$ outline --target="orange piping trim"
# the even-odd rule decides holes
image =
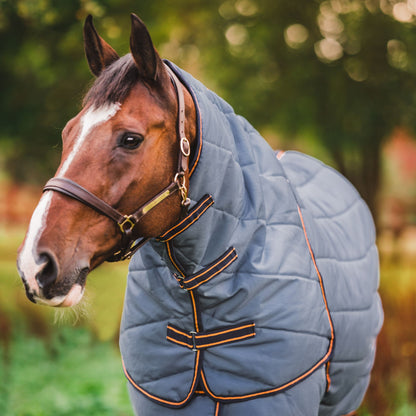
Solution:
[[[327,385],[326,392],[328,392],[330,388],[331,382],[331,378],[329,373],[330,363],[329,361],[326,366],[326,375]]]
[[[174,238],[188,228],[195,222],[205,213],[208,208],[214,204],[213,200],[209,205],[204,208],[202,212],[200,212],[198,216],[194,218],[194,220],[187,225],[186,228],[179,230],[177,233],[170,237],[168,241]],[[158,237],[159,239],[163,240],[164,236],[169,233],[177,227],[178,227],[182,224],[187,220],[189,216],[187,216],[180,222],[164,233],[162,236]],[[212,198],[210,194],[201,204],[201,206],[207,201]]]
[[[190,339],[192,339],[192,336],[188,334],[185,332],[180,331],[170,326],[168,326],[170,330],[179,334],[185,336]]]
[[[192,346],[191,346],[186,343],[175,339],[168,336],[166,336],[166,339],[176,344],[179,344],[192,349]]]
[[[199,326],[197,312],[196,304],[195,299],[194,293],[190,290],[189,292],[191,296],[193,312],[194,315],[195,327],[196,332],[199,332]]]
[[[256,336],[253,332],[252,334],[248,334],[230,339],[224,340],[219,341],[206,344],[200,345],[195,348],[199,349],[206,348],[227,343],[244,339]],[[182,345],[192,349],[193,347],[186,343],[181,341],[176,340],[168,336],[165,338],[174,343]]]
[[[138,385],[136,384],[127,371],[126,366],[125,368],[124,360],[122,360],[122,364],[125,375],[130,382],[135,388],[148,397],[159,402],[171,405],[175,405],[179,406],[187,402],[187,401],[193,393],[194,388],[196,383],[198,370],[199,368],[199,364],[200,352],[198,351],[197,353],[195,366],[194,371],[193,381],[189,392],[186,398],[180,402],[174,402],[162,399],[149,393]]]
[[[247,338],[253,337],[256,335],[253,333],[251,334],[249,334],[234,338],[226,340],[224,340],[212,343],[204,344],[196,347],[199,348],[207,348],[213,346],[219,345],[231,342],[236,341]]]
[[[211,334],[206,334],[200,335],[196,334],[196,338],[204,338],[208,337],[215,336],[231,332],[238,330],[244,329],[250,327],[254,327],[255,325],[255,323],[251,323],[253,324],[249,324],[242,326],[226,330],[219,332],[215,332]]]
[[[220,273],[238,258],[238,257],[237,253],[232,259],[219,270],[213,275],[202,281],[189,288],[186,289],[190,291],[198,287],[202,284],[208,281],[219,274]],[[216,266],[215,264],[213,267]],[[226,259],[228,257],[227,255]],[[194,280],[193,278],[192,280]]]
[[[196,222],[207,210],[210,207],[214,204],[213,200],[210,204],[205,207],[204,208],[199,214],[199,215],[192,220],[186,227],[180,230],[175,234],[168,239],[170,240],[172,239],[183,232]]]
[[[202,120],[200,108],[199,104],[195,95],[194,93],[193,95],[193,100],[196,107],[198,107],[198,111],[196,113],[198,114],[199,124],[199,148],[197,158],[190,171],[189,176],[191,177],[198,164],[201,155],[203,142],[202,141]]]
[[[179,272],[184,279],[185,277],[185,275],[184,274],[178,266],[176,262],[174,261],[171,250],[170,245],[167,241],[166,243],[168,255],[171,261],[174,266]]]
[[[220,335],[231,332],[255,326],[255,323],[251,323],[253,324],[248,324],[243,326],[237,327],[222,331],[218,332],[213,332],[209,334],[201,334],[203,335],[196,334],[196,338],[203,338],[215,336]],[[170,325],[168,325],[169,329],[181,335],[185,336],[190,339],[194,338],[193,337],[184,331],[179,330],[175,328]]]
[[[201,277],[217,266],[220,263],[224,261],[231,255],[235,254],[235,259],[232,259],[233,262],[238,256],[236,253],[235,249],[234,249],[227,254],[228,255],[218,261],[214,264],[208,269],[204,270],[190,279],[186,279],[186,284],[187,284],[200,277]],[[223,270],[225,268],[222,268],[217,274]],[[227,264],[227,265],[228,266],[230,263]]]
[[[314,267],[318,276],[322,294],[325,306],[328,316],[330,326],[331,330],[331,346],[334,340],[334,330],[333,323],[331,318],[329,309],[325,292],[323,284],[323,280],[319,270],[316,263],[315,257],[312,250],[307,233],[304,222],[302,213],[300,208],[298,205],[298,211],[305,237],[306,242],[309,250],[310,255],[314,265]]]
[[[219,412],[220,404],[218,401],[216,404],[215,413],[215,415],[213,416],[219,416]]]

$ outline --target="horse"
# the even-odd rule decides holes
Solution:
[[[84,23],[84,47],[89,67],[96,79],[85,97],[82,110],[62,129],[62,159],[54,177],[46,184],[18,253],[17,266],[30,302],[57,307],[71,307],[82,299],[88,273],[104,262],[131,259],[120,333],[120,348],[131,401],[136,414],[145,415],[338,415],[353,414],[364,398],[374,360],[376,340],[384,318],[378,291],[379,270],[374,224],[368,208],[352,185],[337,172],[310,156],[291,151],[274,151],[253,127],[218,96],[173,63],[160,58],[145,24],[133,13],[129,54],[122,57],[98,34],[89,15]]]

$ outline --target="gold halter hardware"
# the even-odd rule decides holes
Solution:
[[[188,207],[190,204],[190,200],[188,197],[188,190],[186,186],[186,180],[185,173],[186,172],[182,171],[177,173],[174,178],[174,181],[177,185],[182,198],[181,205],[184,207]],[[190,155],[190,143],[186,137],[182,136],[180,140],[180,148],[182,155],[187,159]]]
[[[118,222],[120,229],[123,234],[127,232],[128,230],[132,230],[137,222],[132,219],[132,215],[124,215],[124,221],[122,222]]]
[[[181,204],[184,208],[185,207],[189,206],[191,201],[190,200],[187,196],[188,195],[188,191],[186,185],[186,181],[185,174],[186,173],[182,172],[181,173],[177,173],[175,176],[174,181],[177,185],[182,198]]]

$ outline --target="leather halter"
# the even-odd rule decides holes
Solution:
[[[93,194],[77,183],[67,178],[54,177],[48,181],[42,191],[56,191],[75,199],[116,222],[122,234],[120,249],[106,260],[113,262],[130,258],[149,239],[134,240],[133,235],[133,230],[138,221],[152,209],[175,192],[179,191],[181,198],[181,205],[185,208],[189,206],[190,202],[189,198],[187,197],[188,191],[186,187],[186,176],[189,166],[190,144],[185,134],[185,105],[183,92],[179,80],[172,70],[166,65],[165,65],[176,91],[178,102],[178,107],[177,128],[180,140],[180,148],[177,172],[174,177],[172,182],[160,192],[140,207],[132,214],[128,215],[124,215],[104,201]]]

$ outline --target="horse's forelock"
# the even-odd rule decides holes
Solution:
[[[91,88],[86,95],[84,99],[84,105],[93,104],[98,107],[117,102],[123,102],[126,98],[135,84],[139,81],[139,73],[135,64],[135,63],[130,54],[128,54],[119,59],[105,69],[95,81]]]

